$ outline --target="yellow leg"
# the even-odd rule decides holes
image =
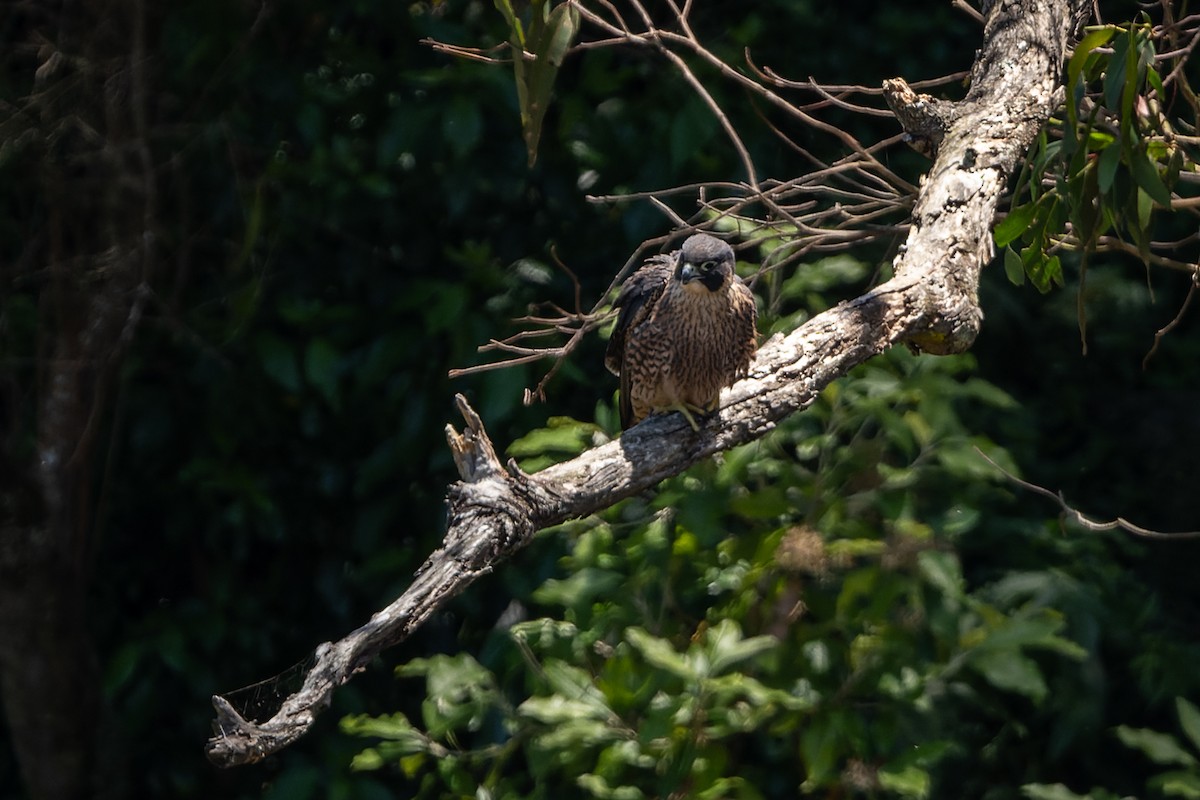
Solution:
[[[681,413],[694,431],[699,432],[700,428],[693,414],[702,415],[710,414],[709,410],[701,407],[680,402],[670,406],[667,410],[673,410]]]

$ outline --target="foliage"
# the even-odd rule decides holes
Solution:
[[[1171,48],[1170,25],[1154,26],[1144,14],[1140,21],[1091,27],[1076,46],[1067,66],[1065,114],[1043,131],[1015,186],[1012,209],[995,228],[995,244],[1004,250],[1005,273],[1019,286],[1027,277],[1040,292],[1065,283],[1060,250],[1081,250],[1080,284],[1086,281],[1087,254],[1099,248],[1116,248],[1131,251],[1145,262],[1177,257],[1173,247],[1152,246],[1154,211],[1172,211],[1172,190],[1182,190],[1181,173],[1196,174],[1197,163],[1188,138],[1176,130],[1191,128],[1181,117],[1188,107],[1194,117],[1196,102],[1190,88],[1173,74],[1165,87],[1161,69],[1183,69],[1178,51],[1167,62],[1158,57],[1159,47]]]
[[[826,796],[841,792],[891,797],[988,796],[992,772],[1035,775],[1087,740],[1097,713],[1079,704],[1095,687],[1099,642],[1086,620],[1101,612],[1099,598],[1063,564],[1007,572],[996,579],[969,586],[956,549],[966,537],[1045,536],[1035,519],[1020,519],[975,447],[1014,470],[1006,451],[970,432],[961,411],[986,406],[1001,414],[1018,411],[1011,396],[975,376],[970,357],[932,359],[895,351],[827,389],[819,404],[768,438],[666,482],[655,495],[540,535],[540,546],[563,539],[569,548],[556,573],[515,601],[526,620],[502,623],[481,652],[418,660],[398,669],[397,676],[427,681],[419,724],[399,714],[347,717],[343,730],[380,741],[355,757],[357,770],[393,770],[420,796],[557,797],[721,797]],[[518,442],[516,451],[529,458],[540,442],[549,458],[562,458],[566,441],[587,447],[595,426],[561,419]],[[1051,750],[1028,740],[1031,728],[1058,719]],[[845,274],[842,259],[830,259],[825,275]],[[980,759],[987,761],[960,777],[960,765]],[[812,265],[809,280],[818,281],[822,265]]]

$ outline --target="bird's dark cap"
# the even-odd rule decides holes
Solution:
[[[708,234],[699,233],[691,236],[684,241],[681,250],[681,260],[686,263],[699,264],[709,261],[727,261],[732,262],[734,258],[733,250],[727,243]]]

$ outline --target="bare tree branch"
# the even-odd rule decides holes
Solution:
[[[429,557],[403,595],[341,641],[316,648],[316,661],[299,692],[289,697],[274,716],[263,722],[246,721],[222,697],[214,697],[216,735],[207,743],[208,758],[222,766],[254,762],[299,738],[331,700],[332,693],[385,648],[404,640],[446,601],[530,542],[536,530],[601,510],[719,452],[767,435],[782,419],[811,404],[823,388],[855,366],[896,344],[906,343],[934,353],[961,352],[971,345],[982,321],[976,295],[980,270],[992,256],[991,225],[1007,179],[1052,111],[1073,14],[1085,7],[1084,0],[1012,0],[991,6],[966,100],[931,112],[945,114],[945,135],[916,200],[906,242],[894,264],[895,277],[865,294],[817,316],[786,337],[776,336],[762,346],[748,376],[723,393],[720,411],[696,432],[677,414],[650,417],[615,440],[531,476],[501,462],[476,413],[459,397],[466,426],[461,433],[448,426],[447,437],[462,479],[448,490],[448,527],[442,546]],[[610,3],[602,2],[607,18],[588,11],[615,38],[630,36],[629,29]],[[644,7],[633,5],[648,25]],[[687,4],[678,16],[686,20]]]
[[[1200,538],[1200,531],[1165,532],[1148,529],[1137,525],[1121,517],[1103,522],[1092,519],[1068,504],[1061,492],[1057,493],[1040,486],[1025,481],[1010,473],[976,447],[975,451],[1009,480],[1019,486],[1056,502],[1061,510],[1064,517],[1091,531],[1100,532],[1119,528],[1144,538],[1164,540],[1180,540]]]

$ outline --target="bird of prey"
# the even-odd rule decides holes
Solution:
[[[704,233],[689,236],[679,251],[653,257],[625,281],[614,305],[620,311],[607,348],[605,364],[619,379],[621,427],[628,428],[653,412],[680,411],[695,430],[699,430],[692,413],[708,414],[717,409],[720,390],[745,375],[756,349],[756,308],[753,294],[734,272],[734,253],[727,243]]]

